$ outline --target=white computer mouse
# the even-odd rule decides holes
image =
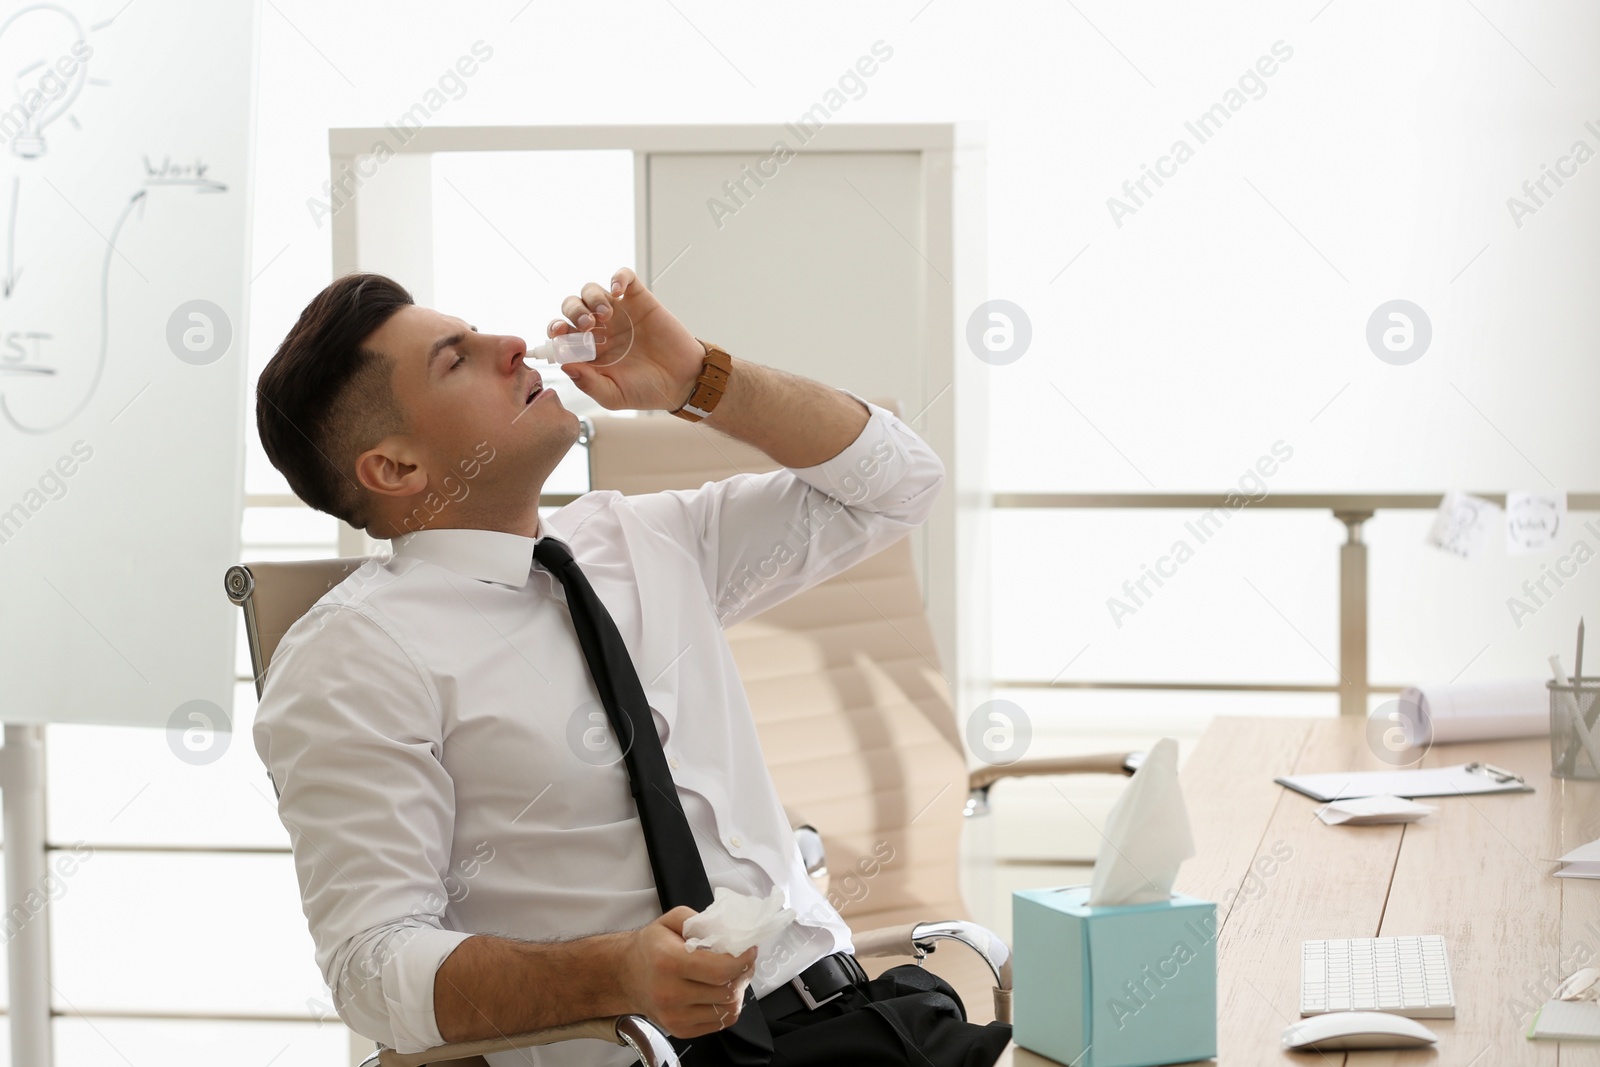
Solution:
[[[1355,1049],[1397,1049],[1421,1047],[1437,1041],[1437,1035],[1413,1019],[1389,1013],[1364,1011],[1335,1011],[1300,1020],[1286,1028],[1282,1036],[1282,1046],[1285,1050],[1321,1051]]]

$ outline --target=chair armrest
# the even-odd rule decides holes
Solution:
[[[971,771],[969,777],[969,796],[963,813],[968,816],[988,814],[988,791],[1001,778],[1093,773],[1132,775],[1145,757],[1143,752],[1123,752],[1079,756],[1024,760],[1002,765],[988,765]]]
[[[906,955],[919,961],[934,950],[938,940],[954,940],[966,945],[981,956],[994,976],[994,1003],[996,1020],[1007,1023],[1011,1021],[1012,967],[1011,952],[1004,940],[980,924],[966,921],[940,921],[915,923],[877,929],[851,935],[857,958]]]
[[[803,815],[788,805],[784,805],[785,814],[796,839],[808,876],[819,893],[826,897],[830,884],[824,844],[820,833]]]
[[[447,1044],[416,1053],[401,1054],[391,1049],[381,1049],[376,1060],[380,1067],[444,1067],[451,1064],[459,1064],[464,1067],[475,1058],[498,1052],[526,1048],[583,1038],[604,1040],[613,1044],[629,1046],[638,1054],[644,1067],[678,1067],[678,1058],[665,1033],[643,1016],[629,1015],[596,1018],[510,1036]]]

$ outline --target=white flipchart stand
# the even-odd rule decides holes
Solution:
[[[0,113],[0,192],[6,252],[0,290],[6,325],[0,348],[0,711],[6,744],[0,756],[7,924],[17,927],[8,944],[12,1067],[48,1067],[52,1060],[43,724],[77,723],[227,729],[231,721],[236,613],[223,594],[221,575],[238,557],[242,488],[251,172],[259,6],[255,2],[201,5],[152,0],[116,10],[65,0],[16,8],[0,22],[0,49],[24,58],[17,105]]]

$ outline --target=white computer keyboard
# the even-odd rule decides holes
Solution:
[[[1443,938],[1437,934],[1420,936],[1311,940],[1302,942],[1301,1016],[1348,1010],[1377,1011],[1418,1018],[1453,1018],[1456,1009]]]

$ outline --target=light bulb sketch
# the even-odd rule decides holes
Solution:
[[[47,147],[43,130],[70,108],[87,79],[87,58],[90,53],[81,25],[71,11],[54,3],[35,3],[20,8],[0,22],[0,80],[9,77],[17,101],[0,114],[0,132],[9,136],[13,154],[30,160],[44,154]]]

